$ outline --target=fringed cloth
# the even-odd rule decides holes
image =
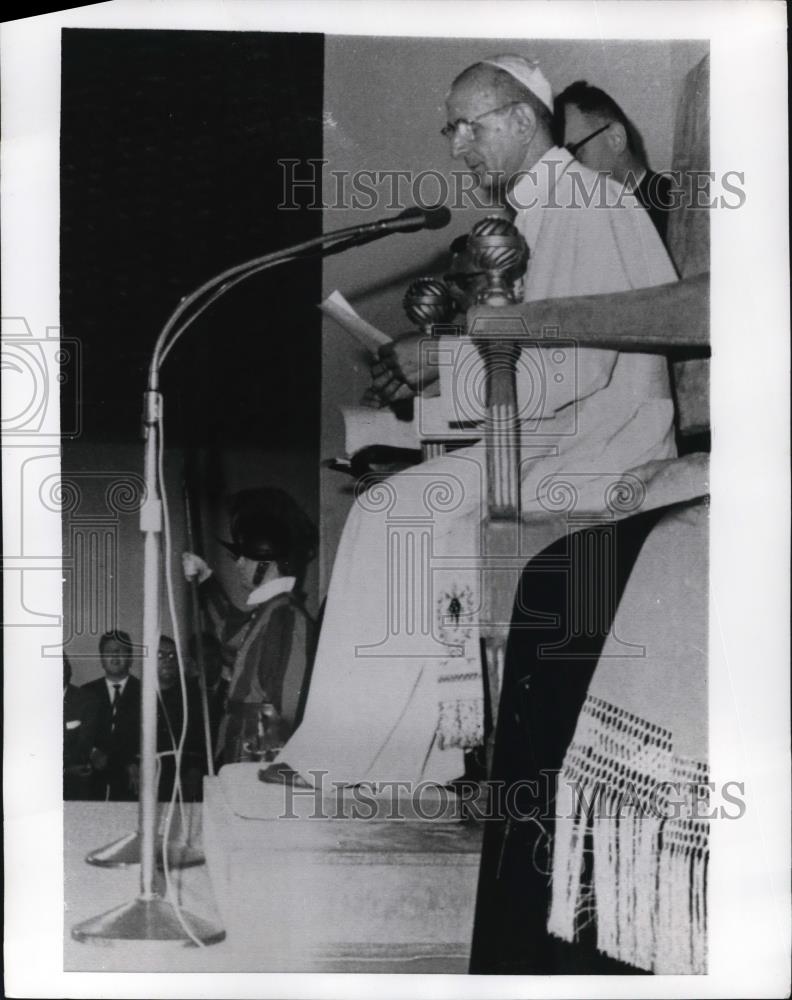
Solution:
[[[547,931],[571,943],[593,917],[596,924],[596,947],[601,953],[638,968],[662,974],[705,974],[707,968],[708,760],[707,675],[707,508],[702,505],[676,511],[662,520],[649,535],[631,573],[593,677],[558,779],[552,865],[552,897]]]

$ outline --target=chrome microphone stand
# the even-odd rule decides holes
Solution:
[[[161,881],[156,880],[157,818],[156,744],[157,740],[157,663],[160,634],[160,592],[162,516],[163,505],[158,474],[159,440],[163,402],[159,387],[159,371],[171,349],[201,313],[238,283],[269,268],[318,251],[325,255],[396,232],[411,232],[421,228],[440,228],[450,222],[450,213],[444,208],[421,211],[411,209],[395,218],[324,234],[296,245],[248,261],[222,272],[184,298],[163,327],[153,349],[144,399],[144,474],[146,497],[140,513],[140,526],[144,538],[143,609],[143,634],[144,650],[141,701],[141,758],[139,804],[139,831],[89,855],[90,863],[115,867],[140,862],[140,893],[135,899],[72,927],[72,937],[79,941],[115,939],[159,941],[170,940],[209,944],[225,939],[225,930],[187,912],[160,893]]]
[[[106,913],[78,924],[72,930],[72,936],[80,942],[95,939],[116,939],[162,941],[195,941],[205,944],[220,942],[226,937],[223,929],[180,908],[163,896],[155,882],[157,806],[156,753],[157,729],[157,660],[160,635],[160,592],[162,509],[157,470],[158,429],[162,398],[158,390],[157,371],[152,371],[145,397],[144,423],[145,441],[144,475],[146,488],[146,497],[140,513],[140,526],[144,536],[144,581],[143,632],[144,649],[141,703],[141,761],[139,803],[140,827],[139,831],[140,893],[136,898]]]

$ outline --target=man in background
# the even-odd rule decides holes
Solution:
[[[187,727],[183,745],[180,771],[183,801],[200,801],[202,797],[202,777],[207,768],[200,688],[194,676],[185,678],[186,700],[182,695],[176,646],[172,638],[162,635],[158,650],[158,685],[157,750],[159,757],[159,801],[168,801],[172,795],[175,771],[175,751],[180,741],[184,719],[185,700],[187,711]]]
[[[93,747],[97,715],[95,700],[91,695],[71,683],[72,669],[68,658],[64,653],[63,661],[63,800],[84,800],[92,798],[92,769],[89,759]]]
[[[111,631],[100,637],[99,648],[104,676],[84,685],[81,690],[94,700],[97,712],[94,744],[89,757],[94,772],[92,781],[93,799],[133,801],[138,795],[139,775],[138,767],[140,716],[140,681],[130,673],[132,658],[132,643],[129,635],[123,631]]]
[[[183,567],[186,579],[198,578],[200,594],[217,635],[231,662],[225,709],[215,753],[223,764],[243,761],[258,739],[261,712],[269,712],[277,721],[278,737],[273,736],[274,743],[291,730],[299,697],[294,694],[305,683],[313,648],[313,622],[305,610],[300,591],[307,567],[316,549],[316,528],[289,494],[276,488],[246,489],[229,498],[231,541],[223,543],[232,556],[240,584],[247,596],[244,610],[235,606],[205,561],[193,553],[183,553]]]
[[[666,242],[669,211],[672,205],[670,195],[671,181],[668,176],[651,172],[641,135],[621,108],[606,92],[581,80],[571,84],[555,99],[554,125],[557,138],[579,162],[597,172],[604,173],[633,192],[649,214],[662,240]]]

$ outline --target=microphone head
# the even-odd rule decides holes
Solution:
[[[404,210],[387,224],[388,228],[402,232],[416,232],[426,228],[432,230],[442,228],[449,224],[451,217],[451,212],[445,205],[433,207],[413,206]]]
[[[437,230],[445,227],[451,222],[451,213],[449,209],[445,204],[430,208],[424,208],[423,212],[425,216],[425,228],[432,230]]]

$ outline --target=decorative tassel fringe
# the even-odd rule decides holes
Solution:
[[[483,697],[440,702],[437,733],[439,749],[444,750],[451,748],[471,748],[482,746],[484,742],[484,708]]]
[[[639,968],[651,969],[653,965],[656,935],[656,894],[655,889],[658,841],[660,821],[652,817],[624,816],[596,819],[593,828],[593,865],[596,908],[598,949],[605,954]]]
[[[654,971],[666,974],[707,974],[707,947],[706,893],[708,854],[706,847],[706,824],[700,820],[677,821],[668,820],[658,868],[658,938]]]
[[[620,736],[624,719],[616,726],[602,725],[603,713],[598,710],[596,740],[572,743],[558,780],[552,876],[552,900],[547,924],[548,932],[568,942],[575,941],[584,911],[591,909],[592,888],[598,951],[643,970],[664,974],[706,974],[707,916],[706,912],[708,823],[704,820],[674,813],[667,801],[651,799],[651,790],[668,777],[702,787],[707,777],[706,765],[673,757],[665,738],[657,753],[648,752],[649,739],[639,741],[641,752],[636,755]],[[589,830],[593,854],[591,886],[584,884],[584,848]],[[651,767],[637,768],[626,763],[638,759]]]
[[[598,951],[639,968],[655,970],[658,923],[658,850],[661,822],[658,818],[618,814],[621,797],[617,791],[599,795],[595,801],[590,829],[592,833],[594,909],[596,918]],[[598,791],[591,786],[579,788],[579,800],[565,781],[557,793],[558,816],[554,840],[552,902],[547,926],[549,932],[568,942],[574,941],[585,895],[582,878],[586,832],[589,828],[588,818],[579,806],[583,798],[590,803]]]

